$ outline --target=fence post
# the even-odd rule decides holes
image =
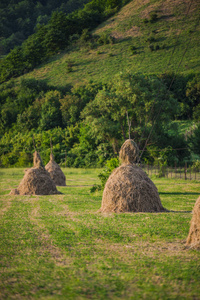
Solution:
[[[65,151],[65,169],[66,167],[66,149]]]
[[[185,174],[185,180],[187,180],[187,162],[185,162],[185,170],[184,168]]]
[[[175,163],[175,179],[176,177],[176,161]]]

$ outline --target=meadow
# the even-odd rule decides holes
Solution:
[[[200,251],[185,249],[185,242],[188,234],[193,207],[200,191],[200,182],[169,179],[165,178],[152,178],[158,189],[162,203],[171,212],[165,213],[138,213],[102,214],[98,211],[101,205],[102,192],[90,193],[90,189],[94,183],[98,183],[98,169],[63,169],[66,176],[67,187],[57,187],[63,194],[47,196],[9,196],[10,189],[17,187],[24,174],[23,169],[0,169],[0,211],[1,219],[0,258],[1,262],[0,299],[200,299]]]

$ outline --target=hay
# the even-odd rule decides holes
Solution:
[[[134,147],[135,143],[131,140],[127,140],[122,146],[120,152],[120,158],[124,163],[119,167],[114,170],[110,176],[107,181],[104,189],[101,207],[101,212],[117,212],[115,213],[124,212],[162,212],[167,211],[162,205],[160,199],[157,189],[153,182],[150,180],[146,174],[141,168],[130,162],[136,161],[139,151],[137,147]]]
[[[50,156],[50,160],[49,162],[45,167],[45,168],[49,173],[51,178],[57,186],[66,186],[66,178],[64,174],[58,164],[55,162],[53,154],[51,152]]]
[[[136,162],[139,155],[139,149],[137,145],[133,140],[129,139],[125,141],[125,142],[122,146],[119,153],[119,158],[121,162],[122,163],[131,164]]]
[[[56,189],[56,185],[50,177],[48,173],[44,168],[42,162],[42,161],[38,152],[35,152],[33,161],[35,166],[31,168],[26,170],[25,174],[17,189],[15,189],[11,190],[10,195],[43,195],[60,194],[60,192]]]
[[[186,245],[187,247],[195,249],[199,249],[200,251],[200,196],[197,200],[193,209],[193,215],[191,221],[189,233],[187,238]]]

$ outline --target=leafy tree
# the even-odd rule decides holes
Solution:
[[[149,77],[139,74],[131,74],[120,74],[115,77],[110,85],[99,91],[94,100],[88,103],[83,112],[82,116],[87,124],[92,124],[93,133],[97,139],[100,135],[101,139],[112,141],[113,138],[116,146],[116,140],[120,140],[122,135],[124,139],[128,138],[128,128],[127,115],[132,126],[131,131],[131,137],[138,140],[141,133],[142,128],[155,126],[155,124],[164,123],[170,120],[177,112],[178,103],[167,90],[165,85],[161,83],[159,79],[155,77]]]
[[[60,103],[59,101],[61,97],[61,94],[57,91],[50,91],[46,93],[41,107],[41,115],[40,124],[39,126],[40,130],[47,130],[51,129],[55,127],[62,126],[62,117],[60,109]]]

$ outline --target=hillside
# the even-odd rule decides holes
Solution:
[[[62,13],[55,13],[44,31],[45,39],[41,30],[37,36],[31,36],[20,50],[15,50],[3,64],[2,82],[9,78],[14,78],[0,85],[0,166],[22,166],[31,164],[34,142],[46,163],[50,156],[50,136],[53,142],[56,161],[67,166],[80,167],[103,166],[105,161],[117,155],[123,141],[130,136],[138,143],[143,154],[143,162],[175,165],[175,163],[193,165],[200,156],[200,124],[200,62],[199,25],[200,5],[199,1],[159,0],[131,1],[120,9],[115,3],[125,3],[129,1],[111,0],[105,1],[108,6],[104,8],[101,1],[91,1],[84,8],[67,17]],[[101,22],[96,18],[101,11],[101,19],[107,19],[97,27],[91,26]],[[15,78],[22,70],[25,75]],[[63,36],[63,20],[65,22],[65,33]],[[23,60],[27,52],[28,62]],[[66,28],[74,29],[73,34]],[[34,71],[29,72],[31,68],[35,65]],[[13,68],[10,73],[9,62]],[[37,66],[40,59],[44,62]],[[84,24],[82,28],[77,25]],[[93,30],[88,31],[87,26]],[[66,33],[68,40],[64,39]],[[109,8],[112,2],[113,8]]]
[[[56,86],[61,86],[83,82],[83,80],[106,81],[110,79],[113,75],[121,71],[130,70],[134,72],[140,72],[148,74],[153,73],[163,73],[166,71],[171,71],[185,74],[194,73],[199,73],[200,69],[200,55],[199,33],[200,29],[199,20],[200,5],[199,1],[173,1],[132,1],[119,11],[120,12],[102,24],[92,32],[94,36],[95,34],[102,35],[109,34],[115,38],[115,44],[93,45],[90,41],[83,46],[78,45],[71,47],[65,52],[56,56],[48,63],[38,68],[28,75],[29,78],[33,77],[39,79],[44,79]],[[68,72],[66,66],[69,61],[72,65],[72,72]],[[155,21],[150,20],[155,17]]]

